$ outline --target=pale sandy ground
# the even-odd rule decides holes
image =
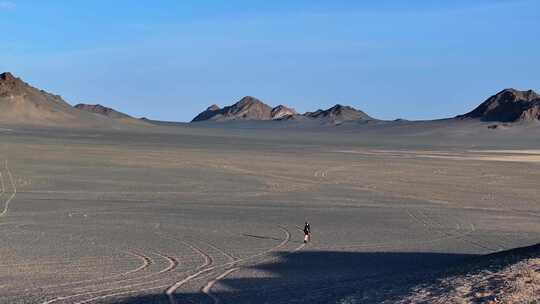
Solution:
[[[1,178],[0,233],[0,303],[383,303],[391,303],[417,296],[425,286],[437,286],[438,279],[456,286],[474,286],[475,277],[451,278],[445,275],[447,269],[482,255],[537,243],[540,239],[538,187],[540,180],[539,163],[529,161],[507,161],[506,156],[535,156],[539,149],[528,141],[521,143],[511,135],[506,145],[499,133],[492,141],[472,145],[470,137],[439,142],[439,134],[428,138],[372,136],[368,134],[295,132],[272,134],[258,130],[221,130],[210,128],[188,128],[166,133],[28,130],[16,129],[0,133]],[[304,247],[299,229],[305,219],[311,220],[314,231],[313,242]],[[536,259],[517,264],[516,269],[533,269]],[[506,267],[501,275],[513,277]]]
[[[540,151],[536,150],[476,150],[456,152],[440,151],[431,151],[419,150],[413,151],[402,150],[398,151],[392,150],[338,150],[337,153],[346,153],[370,155],[384,154],[389,155],[407,157],[413,157],[436,158],[455,160],[466,160],[489,161],[536,163],[540,163]]]

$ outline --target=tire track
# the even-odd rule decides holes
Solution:
[[[291,235],[289,231],[285,228],[281,226],[278,227],[285,233],[285,239],[279,244],[269,249],[251,256],[235,260],[227,263],[206,268],[199,271],[189,276],[169,287],[165,292],[170,304],[178,304],[174,295],[177,289],[178,289],[192,280],[202,275],[223,267],[228,267],[244,261],[250,260],[257,257],[262,256],[270,252],[280,248],[286,245],[290,241]],[[83,304],[82,302],[77,304]]]
[[[132,256],[138,259],[142,262],[138,267],[125,272],[114,274],[107,276],[99,278],[86,279],[78,281],[69,282],[57,284],[49,284],[49,285],[33,287],[22,290],[19,292],[27,292],[35,290],[41,290],[46,288],[50,288],[52,289],[61,287],[76,286],[74,285],[90,282],[95,282],[104,281],[119,277],[126,276],[130,275],[136,272],[142,271],[155,262],[148,256],[134,251],[118,250],[115,248],[107,246],[103,246],[103,247],[112,249],[113,251],[120,252],[126,255]],[[67,262],[58,262],[54,264],[72,263],[72,261]],[[27,230],[33,233],[36,231]],[[0,287],[1,288],[8,286],[6,285]],[[79,260],[80,262],[85,261],[83,260]],[[42,264],[40,263],[36,263],[37,265]]]
[[[207,283],[201,290],[201,292],[205,294],[212,299],[212,301],[216,304],[220,303],[220,302],[219,298],[211,293],[211,289],[215,283],[216,283],[223,278],[236,271],[240,268],[239,267],[235,267],[227,270],[221,274],[213,280]],[[219,251],[223,254],[228,257],[231,262],[236,262],[238,259],[222,250],[216,247],[211,244],[209,244],[211,247]],[[230,266],[234,266],[237,264],[235,263]]]
[[[177,259],[168,255],[163,254],[159,252],[153,252],[153,254],[158,256],[162,258],[168,262],[168,267],[164,268],[157,272],[148,274],[141,276],[119,280],[107,283],[106,282],[93,284],[89,286],[91,286],[96,286],[104,284],[111,285],[117,284],[125,282],[144,279],[149,278],[165,273],[169,272],[177,268],[180,263]]]
[[[98,292],[116,291],[120,291],[104,295],[94,297],[74,303],[75,304],[84,304],[108,298],[127,295],[131,294],[163,289],[170,286],[170,283],[156,286],[146,287],[136,289],[128,290],[123,290],[128,288],[132,288],[136,286],[146,285],[152,283],[160,282],[171,278],[164,278],[155,280],[138,284],[133,284],[131,285],[109,290],[102,290]],[[162,238],[176,241],[184,244],[196,252],[203,257],[204,262],[200,265],[194,270],[188,270],[181,273],[182,274],[186,273],[190,271],[196,271],[209,266],[212,265],[213,261],[212,257],[202,250],[196,246],[186,242],[175,239],[171,237],[167,237],[161,236]]]
[[[28,267],[44,265],[49,265],[54,266],[61,265],[74,264],[77,262],[82,262],[86,263],[93,262],[98,263],[102,262],[102,260],[98,258],[90,257],[86,258],[83,258],[75,260],[65,261],[47,261],[31,263],[26,263],[4,264],[0,264],[0,267],[4,268],[5,266],[6,268],[13,267]]]
[[[129,281],[139,280],[149,278],[160,275],[173,270],[180,264],[175,258],[156,252],[153,253],[163,258],[168,261],[169,265],[163,269],[158,272],[149,274],[144,276],[121,280],[110,283],[102,283],[108,286],[123,283]],[[137,286],[144,285],[163,280],[163,279],[156,280],[145,282],[133,284],[106,289],[102,289],[91,291],[84,292],[64,297],[58,298],[58,301],[62,299],[62,301],[81,297],[93,295],[105,292],[115,291],[122,290],[130,288]],[[97,284],[92,286],[99,286]]]
[[[419,216],[415,216],[409,209],[405,209],[408,216],[412,218],[414,222],[416,222],[425,227],[428,231],[437,232],[441,232],[440,229],[443,228],[442,235],[441,237],[434,238],[426,240],[406,241],[383,242],[371,243],[366,243],[354,244],[343,246],[327,246],[323,248],[328,249],[341,249],[364,248],[372,248],[394,246],[399,245],[397,246],[403,245],[408,246],[416,244],[417,245],[429,244],[451,239],[461,239],[470,235],[475,232],[474,226],[475,225],[471,224],[471,230],[461,232],[461,224],[459,229],[449,228],[454,230],[458,233],[450,233],[446,232],[447,228],[439,224],[432,220],[425,219],[426,215],[423,213],[418,213],[423,215],[424,219]],[[434,225],[438,226],[439,228],[434,227]]]
[[[211,290],[215,284],[216,284],[221,280],[225,278],[231,274],[237,271],[242,269],[244,267],[235,267],[225,271],[218,276],[214,279],[208,282],[201,290],[202,292],[208,296],[212,300],[214,304],[218,304],[222,303],[220,299],[215,295],[211,292]],[[306,246],[305,242],[299,246],[287,254],[281,257],[285,257],[298,251],[306,247]],[[267,261],[268,260],[263,260],[259,262]]]
[[[126,272],[113,275],[104,278],[96,279],[91,279],[54,285],[50,285],[42,287],[24,290],[23,292],[31,291],[37,289],[45,289],[63,287],[67,287],[84,283],[92,282],[107,281],[107,280],[119,277],[127,276],[131,274],[136,273],[145,269],[152,265],[154,261],[149,257],[145,255],[134,252],[127,251],[126,253],[130,255],[135,256],[143,262],[140,266],[136,268]],[[56,297],[56,298],[42,302],[42,304],[51,304],[63,300],[71,298],[72,297]]]
[[[241,268],[237,267],[236,267],[234,268],[229,269],[222,273],[213,280],[208,282],[201,290],[201,291],[209,297],[210,297],[214,304],[218,304],[222,301],[215,295],[211,292],[211,290],[216,283],[234,272],[235,272]]]
[[[95,291],[91,294],[101,293],[111,291],[121,291],[115,293],[98,296],[76,302],[73,304],[83,304],[101,300],[112,297],[160,289],[164,289],[171,286],[170,283],[166,285],[153,286],[146,288],[140,288],[133,290],[125,290],[136,286],[147,285],[151,283],[160,282],[171,278],[161,278],[153,281],[140,283],[104,290]],[[207,273],[219,267],[227,266],[234,262],[232,261],[223,265],[212,266],[213,260],[211,256],[196,246],[170,237],[161,236],[164,238],[173,240],[184,244],[191,248],[204,258],[204,262],[196,270],[197,272],[182,280],[182,285],[188,282],[204,273]],[[275,250],[275,248],[284,246],[289,241],[290,237],[288,231],[284,230],[286,233],[286,238],[278,246],[266,251],[247,258],[241,259],[243,260],[266,254],[268,251]],[[218,251],[225,253],[225,252],[211,244],[207,244]],[[232,255],[228,255],[229,259],[234,258]],[[63,297],[67,300],[72,298]],[[189,270],[184,272],[185,273],[193,270]],[[89,295],[89,293],[85,293],[85,295]],[[165,270],[161,271],[165,273]],[[152,274],[153,276],[157,274]],[[172,266],[167,267],[171,268]]]
[[[221,249],[214,245],[208,242],[205,242],[208,246],[222,254],[227,257],[230,261],[234,261],[238,259],[237,258]]]
[[[456,222],[456,228],[449,228],[444,226],[440,221],[436,221],[433,217],[428,216],[418,207],[418,212],[425,220],[419,220],[428,230],[435,231],[439,232],[446,236],[450,238],[454,238],[459,239],[472,245],[485,250],[492,251],[496,251],[496,249],[488,246],[477,240],[472,238],[471,235],[475,230],[474,225],[470,225],[471,230],[461,234],[461,225],[459,225],[459,222]],[[407,209],[407,213],[414,219],[419,219],[408,210]],[[448,232],[449,229],[457,233]],[[496,245],[500,247],[500,243]]]
[[[206,253],[196,246],[190,245],[190,247],[201,254],[205,259],[205,263],[200,267],[199,267],[197,272],[188,276],[182,280],[174,284],[167,289],[165,292],[170,304],[175,304],[177,303],[176,299],[174,295],[175,291],[183,285],[202,274],[213,270],[217,266],[206,268],[204,268],[211,265],[213,261],[211,257]]]
[[[473,225],[470,226],[471,230],[470,233],[459,235],[458,239],[468,243],[479,248],[490,251],[495,251],[497,250],[487,245],[481,243],[484,243],[476,239],[472,238],[471,234],[475,230]],[[443,223],[434,220],[434,217],[429,217],[421,212],[421,210],[418,211],[426,218],[429,218],[432,223],[433,223],[432,227],[434,227],[448,236],[453,235],[445,230],[449,229],[459,231],[461,230],[461,227],[457,221],[457,229],[450,228],[444,227]],[[449,217],[449,215],[447,214],[444,216]],[[499,246],[500,248],[500,244],[496,244]]]
[[[142,261],[142,264],[135,268],[126,272],[116,274],[102,278],[90,279],[72,282],[58,284],[35,287],[22,290],[21,292],[27,292],[36,290],[41,289],[48,289],[48,288],[52,289],[62,287],[68,287],[84,283],[90,282],[94,282],[105,281],[110,279],[129,275],[143,270],[147,268],[152,264],[153,264],[153,260],[148,256],[131,251],[123,251],[123,253],[133,256],[138,259]],[[39,265],[40,263],[30,264],[31,265]]]
[[[3,175],[1,171],[0,172],[0,178],[1,188],[0,197],[2,197],[4,195],[5,191],[5,185]]]
[[[211,290],[216,283],[225,278],[229,275],[241,269],[243,267],[234,267],[239,261],[235,261],[231,265],[233,268],[228,269],[219,275],[214,279],[210,281],[204,286],[201,288],[201,292],[205,294],[212,300],[214,304],[218,304],[222,302],[218,297],[211,292]],[[298,247],[293,250],[290,254],[299,250],[300,250],[307,245],[304,243]],[[288,238],[290,239],[290,234],[286,228],[279,227],[285,231]],[[286,244],[282,242],[282,247]],[[258,262],[266,261],[264,258],[263,260]]]
[[[8,165],[8,160],[6,159],[4,163],[6,171],[8,175],[13,191],[12,195],[8,198],[4,204],[4,208],[2,212],[0,212],[0,218],[5,216],[9,210],[9,206],[10,202],[14,199],[17,193],[17,188],[16,188],[14,180]],[[2,192],[3,194],[5,189],[4,187],[3,178],[2,180]]]

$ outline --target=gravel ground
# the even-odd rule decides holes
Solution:
[[[405,139],[398,131],[385,131],[383,136],[370,135],[372,131],[353,133],[291,131],[278,136],[283,130],[268,131],[243,129],[220,130],[208,127],[177,127],[164,132],[123,132],[11,129],[0,133],[1,178],[0,225],[0,303],[372,303],[397,301],[410,295],[435,274],[481,255],[537,243],[540,238],[538,188],[540,177],[537,148],[525,135],[522,145],[511,133],[506,143],[500,133],[473,145],[470,133],[453,131],[451,135],[441,137],[439,133]],[[300,228],[309,219],[313,230],[313,241],[304,246]],[[527,149],[524,161],[520,148]]]

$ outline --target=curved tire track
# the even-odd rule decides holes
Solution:
[[[0,212],[0,218],[6,216],[7,213],[9,209],[9,205],[10,203],[15,197],[17,193],[17,188],[16,188],[14,180],[8,165],[8,160],[6,159],[4,165],[5,163],[5,168],[9,178],[13,191],[12,195],[8,198],[4,204],[4,208],[2,212]],[[4,184],[2,177],[2,195],[5,191]]]
[[[286,245],[290,241],[291,235],[289,231],[285,228],[281,226],[278,227],[284,232],[286,236],[284,240],[280,244],[262,252],[258,253],[254,255],[243,258],[237,259],[233,261],[220,265],[218,265],[199,270],[199,271],[189,276],[169,287],[165,292],[169,300],[169,304],[178,304],[174,295],[177,289],[194,279],[195,279],[202,275],[223,267],[228,267],[244,261],[250,260],[257,257],[262,256],[282,247]]]
[[[84,304],[89,303],[108,298],[150,291],[161,289],[164,289],[170,286],[170,284],[165,284],[128,290],[123,290],[125,289],[132,288],[136,286],[147,285],[153,283],[161,282],[170,278],[163,278],[147,282],[126,286],[109,290],[102,290],[98,292],[117,291],[117,292],[111,293],[94,297],[84,300],[73,303],[76,304]],[[196,271],[209,266],[213,263],[212,257],[205,252],[200,249],[196,246],[186,242],[169,237],[161,236],[162,238],[176,241],[184,244],[199,254],[203,259],[205,261],[194,270],[188,270],[182,273],[186,273],[190,271]]]
[[[235,267],[227,270],[222,273],[214,279],[208,282],[201,290],[201,291],[209,297],[210,297],[213,302],[213,304],[220,304],[221,300],[215,295],[211,292],[211,290],[216,283],[225,278],[231,274],[237,271],[242,269],[244,267]],[[284,256],[287,256],[296,252],[304,248],[307,244],[303,243]],[[258,262],[267,261],[263,259],[263,260]]]
[[[241,269],[243,267],[234,267],[239,261],[238,259],[233,261],[231,265],[233,268],[228,269],[221,273],[217,277],[210,281],[204,286],[201,288],[201,292],[205,294],[212,300],[214,304],[218,304],[222,302],[218,297],[211,292],[211,290],[216,283],[221,280],[225,278],[229,275]],[[273,250],[280,248],[286,245],[290,239],[291,236],[289,231],[283,227],[278,227],[285,232],[286,236],[285,240],[283,241],[277,246],[272,249]],[[307,245],[304,243],[298,247],[291,252],[292,253],[297,251],[301,249]],[[265,259],[262,260],[265,261]]]
[[[124,253],[134,256],[140,259],[143,263],[138,267],[129,271],[109,276],[104,278],[83,280],[75,282],[63,283],[64,284],[51,285],[40,287],[40,289],[45,288],[47,289],[50,288],[67,287],[80,284],[91,282],[95,282],[106,281],[114,278],[127,276],[131,274],[136,273],[143,270],[147,268],[153,264],[153,260],[149,257],[145,255],[134,252],[128,251]],[[72,298],[72,296],[65,297],[57,297],[53,299],[42,302],[42,304],[50,304],[55,303],[59,301]],[[29,289],[24,291],[30,291],[35,289]]]
[[[171,271],[175,269],[179,264],[179,263],[175,258],[156,252],[153,253],[163,258],[168,261],[169,265],[165,268],[155,273],[148,274],[144,276],[126,279],[109,283],[109,285],[123,283],[128,281],[139,280],[152,277],[166,273]],[[145,285],[155,282],[161,281],[164,279],[158,279],[151,281],[145,282],[126,285],[113,288],[105,289],[100,289],[92,291],[80,293],[62,298],[61,300],[66,300],[80,297],[93,295],[105,292],[117,291],[132,288],[136,286]],[[100,299],[104,296],[97,296],[99,297],[94,297],[88,300],[84,300],[75,303],[86,303],[95,299]]]

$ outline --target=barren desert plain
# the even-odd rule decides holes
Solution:
[[[0,0],[0,304],[540,304],[540,10],[540,0],[137,0],[40,0]]]
[[[346,124],[329,128],[306,128],[274,122],[214,124],[183,124],[113,131],[109,129],[29,128],[10,125],[0,129],[1,184],[0,227],[0,303],[82,304],[93,303],[453,303],[447,292],[459,293],[460,303],[488,303],[496,300],[495,290],[484,289],[484,297],[472,288],[455,291],[455,284],[421,296],[421,286],[433,285],[451,275],[466,273],[471,266],[515,248],[533,245],[539,242],[540,127],[536,124],[518,124],[492,131],[485,122],[445,120],[425,122],[396,122],[385,124]],[[304,245],[302,229],[305,220],[312,224],[313,241]],[[496,266],[504,269],[507,259],[502,257]]]

